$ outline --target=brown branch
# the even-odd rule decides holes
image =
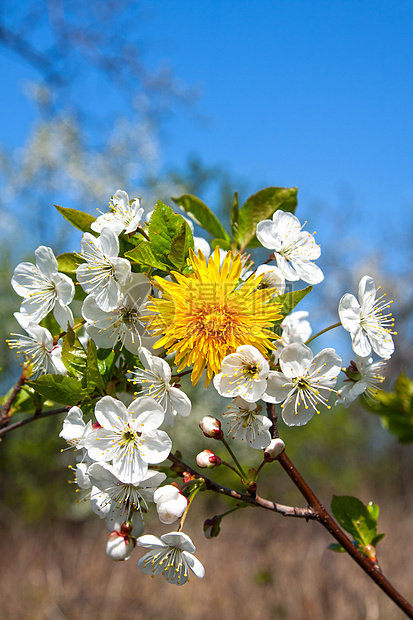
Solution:
[[[10,418],[10,410],[13,403],[15,399],[20,392],[24,383],[25,383],[27,377],[26,370],[23,370],[22,374],[18,381],[14,387],[12,392],[10,396],[2,407],[0,415],[0,429],[7,424]]]
[[[267,414],[272,423],[272,426],[270,430],[272,438],[275,439],[279,438],[278,425],[278,415],[275,410],[275,405],[270,403],[267,403]]]
[[[304,508],[288,506],[276,503],[262,498],[257,495],[253,496],[249,494],[239,492],[233,489],[228,488],[202,475],[182,461],[170,452],[168,459],[178,467],[182,473],[187,472],[199,479],[204,480],[207,489],[212,491],[252,505],[276,512],[285,516],[309,519],[317,519],[316,515],[312,508]]]
[[[0,429],[0,438],[4,435],[11,431],[21,427],[35,420],[36,420],[52,416],[53,415],[69,411],[70,406],[64,406],[53,410],[50,410],[43,412],[36,413],[29,417],[26,417],[13,424],[4,427]]]
[[[413,618],[413,608],[408,602],[392,585],[384,576],[378,567],[377,563],[373,562],[360,551],[340,528],[302,477],[289,458],[284,451],[278,458],[281,465],[295,485],[308,502],[310,508],[315,512],[312,518],[320,522],[375,583],[388,595],[398,607],[404,611],[408,617]]]

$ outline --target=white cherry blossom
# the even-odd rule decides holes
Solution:
[[[78,280],[85,292],[95,297],[98,307],[107,312],[115,309],[118,305],[119,287],[124,285],[130,277],[131,269],[129,260],[118,257],[119,251],[119,241],[117,236],[110,228],[104,228],[98,238],[89,233],[84,233],[81,242],[81,257],[86,261],[78,266],[76,273]]]
[[[106,519],[107,526],[110,531],[118,529],[120,525],[129,519],[131,514],[147,510],[147,502],[153,502],[154,492],[167,477],[164,473],[149,469],[139,482],[135,484],[126,483],[119,480],[112,466],[107,463],[99,463],[95,462],[88,467],[88,474],[93,488],[90,494],[90,498],[93,511],[101,517]]]
[[[305,424],[311,419],[315,412],[319,413],[318,406],[322,404],[329,408],[328,397],[332,391],[341,368],[341,360],[333,348],[326,348],[313,357],[312,351],[305,345],[301,343],[294,343],[284,348],[279,361],[282,372],[273,371],[268,379],[268,394],[274,397],[274,402],[282,404],[282,416],[286,424],[290,426],[300,426]]]
[[[24,355],[26,359],[26,363],[30,364],[34,375],[43,373],[50,374],[59,374],[66,375],[67,371],[61,359],[61,354],[62,350],[60,346],[53,343],[53,338],[51,334],[48,330],[29,320],[27,316],[16,312],[14,316],[22,328],[26,331],[28,335],[15,334],[11,333],[17,338],[5,340],[9,347],[18,350],[18,355]]]
[[[204,567],[201,563],[193,554],[196,549],[188,535],[181,532],[172,532],[162,536],[159,538],[153,535],[144,535],[137,539],[138,546],[152,549],[139,560],[138,565],[144,573],[155,575],[162,574],[168,582],[177,585],[182,585],[188,581],[191,570],[198,578],[203,578],[205,573]]]
[[[51,247],[40,246],[35,250],[36,265],[29,262],[23,262],[16,266],[11,282],[14,289],[23,299],[20,310],[24,314],[34,323],[38,323],[53,310],[55,318],[62,330],[66,331],[68,323],[73,327],[73,314],[68,306],[74,298],[74,285],[71,279],[66,275],[58,272],[58,264]]]
[[[110,212],[102,214],[91,224],[91,229],[100,233],[106,227],[112,229],[117,236],[123,231],[127,234],[135,232],[141,221],[142,215],[144,210],[140,205],[140,198],[136,199],[130,203],[128,194],[125,191],[118,189],[112,198],[110,205]]]
[[[266,447],[272,439],[269,430],[272,424],[268,417],[259,414],[263,407],[254,403],[245,401],[242,397],[238,396],[232,400],[232,406],[228,406],[228,410],[223,414],[223,418],[227,418],[228,432],[227,434],[231,434],[232,438],[238,440],[245,440],[252,448],[261,449]]]
[[[373,400],[379,389],[379,385],[384,381],[384,377],[380,374],[385,365],[385,362],[377,362],[373,363],[373,358],[365,358],[357,357],[356,362],[352,361],[349,366],[345,371],[347,377],[342,388],[337,393],[337,399],[336,404],[341,404],[347,408],[356,398],[362,394]]]
[[[91,423],[85,424],[82,411],[78,406],[73,406],[68,412],[63,422],[63,426],[62,430],[59,434],[59,436],[66,440],[68,444],[76,448],[82,448],[85,434],[91,427]]]
[[[281,323],[282,333],[280,340],[274,341],[274,351],[275,361],[277,361],[284,347],[293,343],[305,342],[310,338],[312,331],[311,325],[307,319],[309,313],[306,311],[296,311],[289,314]]]
[[[151,289],[151,284],[149,280],[144,274],[132,273],[124,285],[119,287],[119,293],[116,307],[112,310],[107,312],[101,309],[97,303],[96,298],[90,295],[83,301],[82,314],[86,321],[85,328],[90,338],[94,340],[97,346],[104,348],[114,348],[119,340],[125,348],[133,354],[137,354],[142,341],[142,337],[145,331],[145,325],[140,319],[146,303],[148,295]]]
[[[274,214],[272,220],[264,220],[258,223],[256,233],[258,239],[263,246],[274,251],[277,264],[286,280],[295,281],[301,279],[310,284],[316,284],[322,281],[324,277],[322,271],[314,262],[321,254],[320,248],[315,242],[314,236],[303,230],[298,218],[291,213],[278,210]]]
[[[233,398],[239,396],[249,402],[255,402],[260,399],[268,400],[266,392],[267,386],[267,378],[271,373],[268,362],[256,348],[250,345],[242,345],[236,349],[236,352],[228,355],[223,359],[221,367],[221,372],[214,377],[214,385],[218,392],[221,396]]]
[[[88,434],[85,442],[85,446],[91,459],[95,461],[112,462],[114,474],[120,481],[131,484],[136,484],[140,482],[148,470],[148,464],[158,464],[166,459],[170,451],[172,443],[166,432],[157,430],[164,420],[164,409],[152,398],[142,397],[135,400],[127,407],[120,401],[105,395],[95,406],[95,417],[101,427]]]
[[[172,373],[171,368],[166,361],[154,355],[146,347],[139,347],[138,354],[141,362],[144,367],[143,369],[136,367],[131,374],[131,381],[135,384],[141,384],[141,389],[137,394],[152,397],[161,404],[165,411],[165,422],[171,426],[174,424],[177,414],[185,417],[189,416],[191,409],[191,401],[183,391],[171,384]]]
[[[359,357],[368,357],[372,350],[380,357],[388,360],[394,351],[394,345],[392,337],[394,321],[391,313],[382,314],[393,303],[385,301],[385,294],[376,299],[376,294],[380,287],[376,289],[373,278],[365,275],[360,281],[358,289],[358,301],[354,295],[347,293],[340,299],[338,311],[341,323],[346,330],[350,332],[353,350]]]

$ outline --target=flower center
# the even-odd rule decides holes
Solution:
[[[132,308],[122,307],[121,306],[120,311],[121,321],[130,329],[134,329],[139,315],[138,311]]]
[[[141,437],[141,433],[140,433],[129,427],[122,433],[119,443],[120,446],[123,447],[132,445],[135,446],[139,443],[139,438]]]

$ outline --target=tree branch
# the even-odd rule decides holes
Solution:
[[[174,465],[178,466],[182,473],[187,472],[199,479],[203,479],[208,490],[231,497],[234,499],[281,514],[284,516],[304,518],[307,519],[316,519],[317,517],[312,508],[302,508],[283,505],[260,497],[257,495],[253,496],[246,493],[241,493],[217,483],[201,474],[189,466],[170,452],[168,458]]]
[[[70,406],[64,406],[53,410],[49,410],[44,412],[36,413],[29,417],[26,417],[21,420],[10,425],[4,427],[0,429],[0,438],[9,432],[36,420],[52,416],[53,415],[69,411]]]
[[[26,370],[23,370],[22,374],[18,381],[14,387],[10,396],[2,407],[0,414],[0,428],[7,424],[10,418],[10,410],[13,403],[15,399],[21,390],[23,385],[26,380]]]
[[[302,477],[289,458],[284,451],[278,458],[281,465],[300,492],[308,502],[315,515],[313,518],[321,523],[337,541],[347,552],[361,567],[366,573],[393,601],[398,607],[404,611],[409,618],[413,618],[413,608],[408,602],[392,585],[384,576],[376,563],[367,558],[353,543],[340,528]]]

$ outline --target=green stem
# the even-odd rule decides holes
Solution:
[[[247,480],[247,477],[235,455],[228,444],[225,439],[225,437],[222,437],[221,440],[224,445],[228,451],[235,463],[241,475],[244,480]]]
[[[324,333],[342,325],[341,322],[336,323],[322,330],[307,340],[304,344],[307,345],[316,338]]]
[[[188,506],[186,508],[181,518],[180,524],[178,529],[178,533],[182,531],[185,520],[193,500],[202,487],[202,485],[200,485],[195,488],[190,497],[188,502]]]

